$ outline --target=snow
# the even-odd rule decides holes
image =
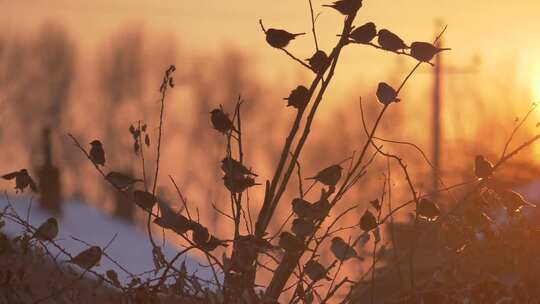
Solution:
[[[62,216],[56,216],[59,224],[59,233],[55,241],[73,255],[74,255],[89,247],[79,241],[72,239],[71,236],[84,241],[90,244],[105,247],[117,233],[117,236],[105,252],[117,262],[132,273],[137,274],[154,269],[152,254],[152,248],[146,232],[138,228],[129,221],[107,215],[94,207],[81,201],[72,200],[62,203]],[[47,219],[55,215],[38,207],[38,203],[27,197],[10,196],[9,200],[16,211],[22,218],[26,218],[29,205],[31,204],[29,222],[36,228]],[[207,267],[201,267],[197,258],[188,256],[182,258],[174,265],[179,266],[184,259],[189,273],[196,271],[198,277],[205,280],[213,280],[212,271]],[[110,269],[116,270],[120,280],[125,283],[131,280],[128,275],[103,255],[99,266],[93,268],[96,272],[103,273]],[[6,219],[6,226],[3,230],[9,235],[17,235],[24,230],[21,226]],[[167,242],[162,248],[162,252],[169,261],[180,249]],[[1,198],[0,205],[2,211],[8,204],[6,198]],[[58,250],[50,244],[48,247],[53,254],[57,254]],[[161,244],[160,236],[155,236],[156,243]],[[61,255],[61,259],[67,258]]]

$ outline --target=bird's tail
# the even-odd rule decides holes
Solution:
[[[303,33],[299,33],[293,34],[294,36],[295,37],[307,34],[304,32]]]

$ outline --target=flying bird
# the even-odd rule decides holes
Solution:
[[[327,4],[321,5],[325,7],[330,7],[336,10],[342,14],[348,16],[358,11],[362,6],[362,0],[340,0],[336,1],[331,4]]]
[[[266,40],[270,46],[281,49],[287,47],[290,42],[290,41],[294,40],[297,36],[303,35],[306,33],[300,33],[294,34],[281,29],[277,29],[271,28],[265,31],[266,36]]]
[[[39,240],[44,241],[52,241],[57,235],[59,230],[57,221],[55,218],[51,217],[38,227],[33,237]]]
[[[386,29],[381,29],[378,33],[378,42],[381,48],[385,50],[393,52],[397,52],[401,50],[409,48],[400,37],[390,31]]]
[[[33,192],[37,193],[38,191],[37,185],[29,174],[27,170],[28,169],[21,169],[21,170],[9,173],[2,176],[3,179],[10,180],[15,179],[15,186],[16,192],[24,192],[24,191],[28,186]]]
[[[306,107],[309,102],[310,98],[310,94],[308,88],[302,85],[299,85],[298,87],[291,91],[291,92],[288,98],[283,99],[288,101],[288,105],[286,106],[291,106],[297,109],[302,109]]]
[[[353,42],[357,43],[366,44],[370,43],[377,35],[376,25],[372,22],[369,22],[357,28],[356,28],[349,34],[349,38],[351,38]]]
[[[106,179],[114,186],[120,190],[125,190],[133,185],[134,183],[139,182],[143,182],[143,180],[141,179],[134,179],[131,177],[121,173],[113,171],[111,171],[106,175]]]
[[[90,159],[94,164],[104,166],[105,164],[105,154],[102,143],[98,140],[94,140],[90,143],[91,147],[89,154]]]
[[[359,257],[357,253],[353,247],[348,244],[340,237],[334,237],[331,241],[331,245],[330,249],[333,254],[339,261],[344,262],[352,258],[357,258],[361,260],[364,260],[360,257]]]
[[[237,131],[233,123],[230,119],[227,113],[226,113],[220,108],[216,108],[210,112],[211,116],[211,122],[215,130],[216,130],[224,134],[225,134],[232,130]]]
[[[71,259],[68,262],[76,265],[84,269],[88,270],[97,265],[101,259],[102,251],[100,247],[96,246],[93,246],[83,251],[76,256]]]
[[[313,56],[307,59],[306,60],[313,71],[318,74],[324,71],[328,65],[329,59],[327,55],[324,51],[320,50],[317,50],[313,55]]]
[[[399,102],[400,100],[397,96],[397,91],[385,82],[379,82],[377,90],[376,95],[379,101],[380,102],[385,105],[388,105],[393,102]]]
[[[430,62],[437,53],[444,51],[452,49],[448,48],[441,48],[437,47],[430,43],[426,42],[412,42],[410,49],[410,55],[419,61],[424,62]]]
[[[488,178],[488,177],[492,175],[494,168],[492,163],[483,156],[481,155],[477,155],[475,159],[475,164],[474,171],[477,178],[482,179]]]
[[[317,173],[315,176],[307,178],[305,179],[311,180],[315,180],[322,183],[323,184],[329,186],[335,186],[338,182],[341,177],[342,173],[342,167],[339,165],[333,165],[331,166],[326,168]]]

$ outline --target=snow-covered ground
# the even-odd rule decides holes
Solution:
[[[93,245],[103,247],[107,245],[116,233],[117,235],[111,245],[107,248],[106,253],[126,269],[135,274],[142,273],[153,269],[152,248],[146,232],[138,228],[132,222],[107,215],[90,205],[79,201],[67,201],[62,204],[62,215],[57,218],[59,225],[59,233],[56,242],[73,255],[89,247],[84,244],[71,238],[72,236]],[[26,218],[29,205],[31,204],[29,222],[36,227],[54,215],[38,207],[37,201],[31,201],[30,197],[22,197],[13,195],[8,198],[16,211],[22,218]],[[199,266],[199,260],[193,257],[183,257],[175,265],[179,266],[184,258],[189,274],[197,270],[197,276],[203,279],[212,280],[213,276],[209,268]],[[98,272],[103,273],[110,269],[114,269],[119,276],[120,281],[129,282],[128,275],[112,262],[103,256],[99,266],[93,269]],[[6,226],[2,229],[10,235],[14,235],[24,230],[18,225],[6,219]],[[175,256],[178,251],[172,244],[166,242],[162,249],[163,253],[168,260]],[[1,210],[9,204],[4,196],[0,201]],[[59,250],[49,245],[51,253],[56,254]],[[156,241],[162,242],[157,235]]]

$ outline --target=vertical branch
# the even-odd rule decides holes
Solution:
[[[308,0],[309,4],[311,17],[312,27],[312,31],[314,39],[315,47],[316,47],[316,51],[319,51],[319,49],[317,37],[316,33],[315,24],[316,19],[314,15],[313,5],[312,4],[312,0]]]

